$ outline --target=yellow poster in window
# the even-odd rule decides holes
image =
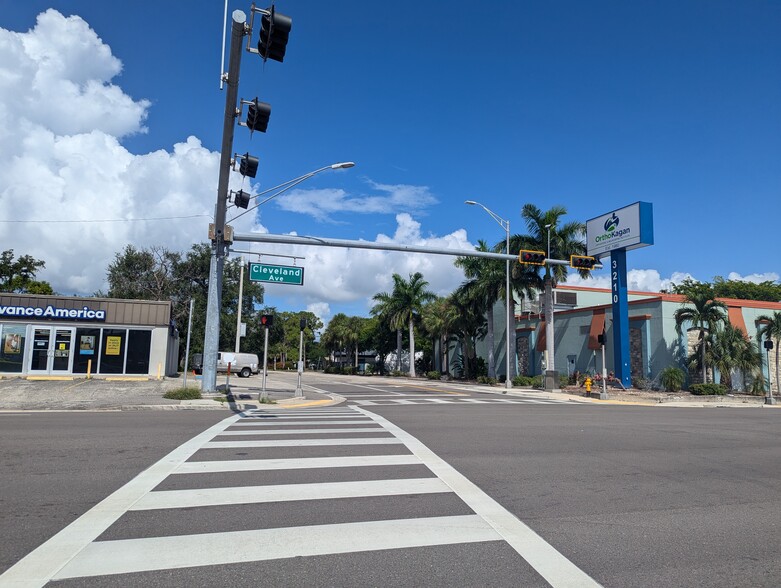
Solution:
[[[120,355],[121,345],[121,336],[108,336],[106,340],[106,346],[105,355]]]

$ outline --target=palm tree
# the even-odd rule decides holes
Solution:
[[[525,204],[521,211],[521,217],[526,222],[527,234],[511,236],[511,251],[528,249],[548,252],[548,244],[550,244],[550,258],[555,259],[569,259],[571,255],[583,255],[587,252],[584,240],[586,225],[576,221],[565,223],[561,220],[567,213],[566,208],[557,205],[544,212],[532,204]],[[545,323],[552,326],[553,312],[553,295],[552,290],[554,283],[567,281],[568,265],[545,265],[544,281],[539,275],[540,267],[522,264],[517,264],[521,267],[515,272],[517,281],[515,287],[517,291],[528,290],[534,286],[538,287],[544,284],[545,294]],[[547,337],[548,355],[553,353],[553,337]],[[590,276],[589,270],[579,270],[579,274],[585,278]]]
[[[499,260],[479,257],[458,257],[454,263],[463,270],[467,281],[461,286],[470,290],[470,294],[479,305],[480,311],[485,314],[487,326],[488,368],[488,377],[496,379],[496,371],[494,351],[495,341],[494,335],[493,308],[496,302],[504,297],[506,289],[506,277],[505,264]],[[485,241],[479,240],[476,250],[486,252],[490,250]]]
[[[757,318],[758,321],[763,323],[758,333],[758,339],[764,337],[769,340],[776,339],[775,350],[775,372],[776,376],[775,381],[778,390],[779,388],[779,340],[781,340],[781,311],[775,311],[772,316],[768,315],[763,315]],[[770,395],[772,395],[772,384],[770,387]]]
[[[439,297],[424,306],[422,314],[422,324],[424,328],[431,336],[439,341],[440,345],[440,364],[443,374],[449,374],[449,363],[448,342],[454,325],[458,318],[453,305],[449,298]]]
[[[757,352],[756,346],[748,338],[741,329],[727,322],[722,329],[716,331],[714,335],[706,336],[706,340],[710,342],[710,349],[706,349],[706,355],[709,351],[708,361],[719,370],[722,382],[730,391],[734,388],[732,378],[732,371],[741,371],[745,388],[746,373],[755,371],[761,364],[761,356]]]
[[[673,316],[676,323],[676,331],[678,335],[682,336],[682,326],[684,322],[690,322],[694,328],[699,328],[699,335],[701,359],[702,382],[707,384],[706,348],[705,331],[715,332],[719,325],[725,322],[727,307],[723,302],[713,299],[711,290],[700,290],[691,292],[685,296],[685,303],[692,306],[684,306],[675,311]]]
[[[456,319],[453,325],[453,332],[461,342],[461,366],[464,378],[471,378],[473,371],[470,360],[474,356],[475,340],[485,333],[486,321],[481,309],[483,304],[477,300],[470,289],[461,286],[448,299],[454,310]]]
[[[382,293],[374,296],[374,300],[378,301],[383,309],[379,313],[385,312],[390,313],[392,325],[397,329],[403,324],[407,324],[409,331],[410,363],[409,376],[415,378],[415,358],[414,325],[419,320],[423,305],[427,302],[434,299],[435,295],[426,289],[427,283],[420,272],[410,275],[409,281],[405,281],[399,274],[393,274],[394,287],[391,293]]]

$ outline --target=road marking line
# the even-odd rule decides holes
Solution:
[[[368,425],[373,423],[370,419],[363,418],[358,420],[340,420],[318,421],[267,421],[263,422],[255,421],[247,422],[241,419],[230,426],[236,427],[240,426],[245,427],[256,427],[258,428],[280,426],[304,426],[327,425]]]
[[[599,584],[565,557],[530,528],[442,459],[412,435],[380,416],[355,406],[355,410],[369,416],[404,442],[405,446],[445,483],[476,513],[486,521],[554,588],[599,588]]]
[[[324,414],[308,416],[304,415],[283,414],[285,415],[267,414],[261,415],[251,415],[242,417],[242,420],[248,420],[263,421],[270,420],[315,419],[360,419],[365,418],[360,415],[354,415],[352,416],[344,414],[340,415],[322,415]]]
[[[115,522],[138,500],[162,482],[171,472],[197,452],[204,443],[239,419],[239,415],[232,415],[202,432],[178,447],[99,503],[26,556],[0,576],[0,585],[39,587],[44,586],[58,571]]]
[[[389,433],[380,426],[368,428],[340,428],[308,429],[263,430],[262,431],[252,430],[226,431],[219,434],[219,437],[230,436],[259,435],[272,435],[311,434],[318,434],[322,433],[326,434],[345,433],[380,433],[387,434]]]
[[[437,517],[335,524],[139,539],[94,542],[78,555],[56,575],[55,580],[71,578],[215,565],[221,565],[288,558],[443,545],[497,541],[502,539],[483,519],[474,515]]]
[[[413,465],[421,465],[420,459],[411,454],[394,455],[356,456],[282,459],[264,459],[186,462],[180,465],[172,474],[221,473],[226,472],[283,470],[350,467]]]
[[[149,492],[132,506],[131,511],[141,511],[216,506],[221,505],[255,504],[297,501],[386,496],[444,493],[452,493],[450,487],[436,477],[422,478],[337,482],[230,487],[159,491]]]
[[[385,438],[345,438],[325,439],[259,440],[237,441],[215,441],[204,443],[201,448],[205,449],[261,448],[282,447],[328,446],[371,445],[400,444],[403,442],[394,437],[389,437]]]

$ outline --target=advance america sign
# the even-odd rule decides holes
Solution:
[[[653,227],[652,204],[645,202],[639,202],[590,220],[586,224],[587,255],[598,257],[614,250],[621,249],[634,249],[654,244]]]
[[[93,310],[86,306],[80,309],[74,309],[58,308],[52,305],[44,307],[28,306],[6,306],[0,305],[0,317],[16,317],[20,318],[29,317],[43,318],[65,320],[82,320],[105,321],[106,317],[106,310]]]

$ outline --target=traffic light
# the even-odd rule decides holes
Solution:
[[[235,206],[239,208],[246,209],[248,206],[251,197],[252,196],[248,193],[241,190],[234,193],[234,202]]]
[[[272,326],[273,322],[273,315],[261,315],[260,322],[261,326],[266,327],[264,328],[269,328]]]
[[[258,158],[245,153],[241,158],[240,166],[239,170],[242,176],[248,176],[251,178],[255,178],[258,170],[259,162]]]
[[[273,5],[268,10],[269,14],[264,14],[261,19],[261,27],[258,44],[258,50],[261,56],[265,60],[270,59],[283,62],[287,43],[292,25],[292,19],[289,17],[276,12]]]
[[[270,117],[271,111],[271,105],[267,103],[259,101],[257,97],[254,100],[248,103],[248,107],[246,125],[251,131],[255,131],[266,132]]]
[[[300,321],[300,330],[302,331],[306,329],[307,325],[307,321],[305,318],[301,318]]]
[[[570,267],[581,270],[589,270],[593,269],[597,261],[595,257],[575,255],[570,255]]]
[[[597,335],[598,343],[600,346],[604,346],[605,344],[605,334],[603,333],[601,333]]]
[[[538,265],[545,265],[546,255],[543,251],[523,250],[519,251],[519,262],[523,264]]]

